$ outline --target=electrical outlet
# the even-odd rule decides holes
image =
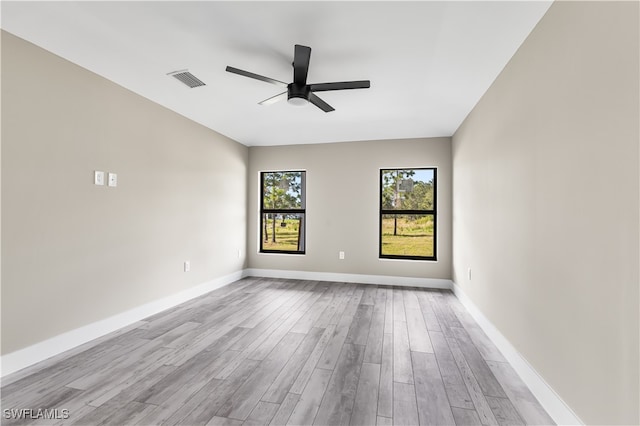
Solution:
[[[240,260],[241,256],[241,249],[238,249],[237,252],[237,256]]]
[[[339,251],[339,258],[340,260],[344,260],[345,258],[345,252],[343,251]]]
[[[472,278],[471,269],[472,268],[468,268],[468,279],[470,282]]]
[[[189,272],[190,270],[190,261],[185,261],[184,264],[184,272]]]
[[[108,186],[111,187],[116,187],[117,185],[117,174],[115,173],[108,173]]]

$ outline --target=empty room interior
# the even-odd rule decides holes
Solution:
[[[1,3],[1,424],[75,425],[409,425],[640,424],[640,3],[636,1],[555,1],[273,2],[268,1],[8,2]]]

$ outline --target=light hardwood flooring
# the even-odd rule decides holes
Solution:
[[[549,416],[492,343],[449,291],[342,283],[256,278],[246,278],[5,378],[2,384],[3,424],[152,425],[377,425],[495,425],[554,424]],[[6,419],[7,409],[58,409],[58,418],[68,411],[69,418],[53,420]]]

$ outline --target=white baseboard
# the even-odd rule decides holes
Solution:
[[[584,424],[579,418],[554,390],[546,382],[509,341],[480,310],[463,291],[461,287],[452,282],[452,288],[455,295],[491,340],[498,348],[547,412],[558,425],[580,425]]]
[[[369,284],[390,285],[445,289],[452,289],[452,280],[421,278],[352,274],[259,269],[245,269],[163,298],[61,334],[30,346],[5,355],[0,358],[0,376],[3,377],[74,348],[134,323],[150,316],[248,276],[343,282],[351,282]]]
[[[275,278],[325,281],[344,282],[370,284],[404,286],[425,288],[452,289],[452,281],[448,279],[416,278],[410,277],[402,277],[375,275],[366,275],[356,274],[316,272],[250,268],[245,270],[247,276]]]
[[[247,276],[359,283],[370,284],[405,286],[427,288],[451,289],[487,335],[493,341],[542,405],[558,424],[584,424],[525,359],[498,330],[466,295],[462,289],[450,280],[438,279],[335,273],[263,269],[249,268],[216,279],[178,293],[140,306],[110,317],[64,333],[20,350],[5,355],[0,358],[0,375],[3,377],[74,348],[160,312],[224,286]]]
[[[252,276],[326,281],[351,282],[373,284],[407,286],[446,289],[452,289],[452,281],[444,279],[436,279],[347,274],[262,269],[245,269],[163,298],[61,334],[35,344],[0,357],[0,377],[5,377],[11,374],[120,329],[162,311],[229,284],[244,277]]]
[[[2,377],[37,363],[129,325],[150,316],[211,291],[225,286],[246,276],[245,269],[213,280],[175,294],[137,307],[110,317],[64,333],[33,345],[2,356],[0,361]]]

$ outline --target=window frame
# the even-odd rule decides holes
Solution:
[[[413,260],[428,261],[437,261],[437,182],[437,167],[396,167],[392,168],[381,168],[379,172],[379,223],[378,227],[379,241],[379,259]],[[382,253],[383,227],[383,217],[386,215],[433,215],[433,256],[392,255]],[[383,190],[384,186],[383,177],[385,171],[398,171],[401,170],[433,170],[433,209],[429,210],[425,210],[413,209],[409,210],[383,209]]]
[[[260,206],[258,226],[259,249],[259,253],[276,254],[281,254],[306,255],[306,170],[271,170],[269,171],[260,171]],[[264,249],[263,228],[263,219],[265,214],[301,214],[303,219],[301,224],[300,239],[297,246],[300,246],[300,240],[302,240],[303,250],[290,250]],[[271,173],[301,173],[301,203],[302,207],[299,209],[285,208],[287,209],[273,209],[264,207],[264,203],[265,175]]]

